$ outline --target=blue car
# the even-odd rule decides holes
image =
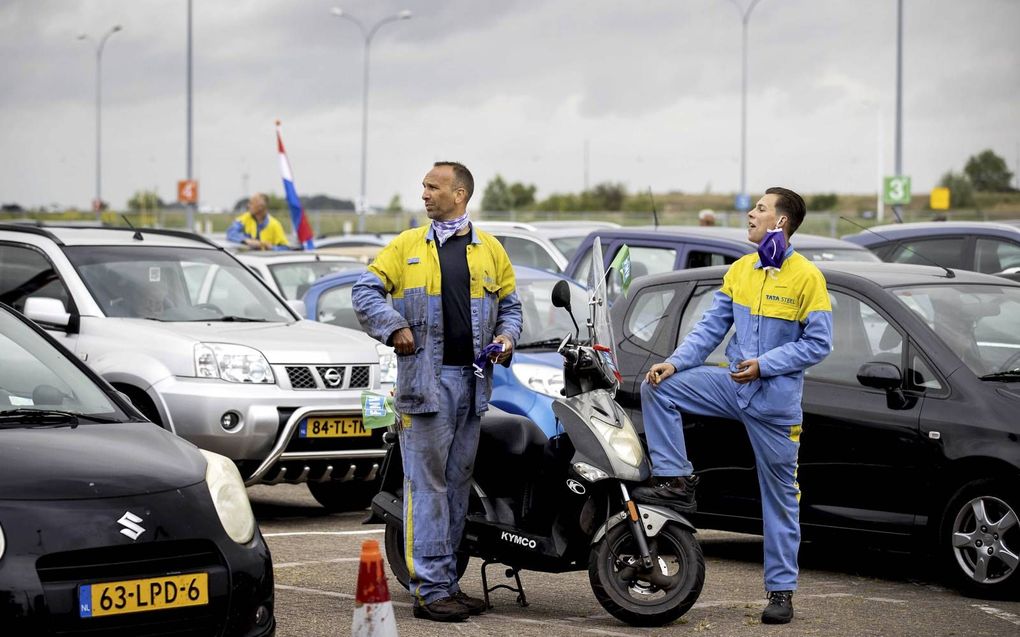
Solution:
[[[1020,266],[1020,226],[1006,223],[972,222],[921,222],[877,226],[865,231],[842,237],[847,241],[866,247],[879,256],[883,261],[927,265],[935,264],[952,269],[972,270],[988,274],[1015,273]]]
[[[562,360],[555,350],[566,333],[574,333],[574,326],[565,310],[552,307],[551,290],[560,279],[569,281],[574,311],[584,312],[587,305],[587,296],[583,287],[561,275],[522,266],[515,266],[517,290],[521,300],[524,319],[523,330],[509,368],[498,365],[494,368],[493,391],[490,403],[501,410],[531,419],[550,437],[559,433],[551,405],[554,398],[559,396],[563,385]],[[344,327],[362,330],[353,310],[351,292],[354,284],[365,270],[355,269],[328,275],[312,284],[303,297],[307,318]],[[395,357],[389,368],[384,370],[384,382],[395,380]]]

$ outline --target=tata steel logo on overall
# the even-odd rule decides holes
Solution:
[[[127,510],[117,522],[124,528],[119,531],[122,534],[133,540],[137,540],[140,535],[144,533],[146,529],[139,524],[143,519]]]
[[[328,368],[323,375],[323,379],[326,384],[331,387],[338,387],[342,381],[342,374],[335,368]]]
[[[537,545],[535,540],[522,536],[507,531],[503,531],[501,535],[501,540],[516,544],[525,547],[532,549],[535,549]]]

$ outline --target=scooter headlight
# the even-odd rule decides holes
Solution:
[[[230,538],[239,544],[246,544],[254,537],[256,522],[247,495],[243,481],[237,468],[230,459],[218,454],[204,450],[200,450],[207,460],[206,483],[219,518],[224,529]]]
[[[643,451],[640,440],[632,426],[615,426],[594,416],[591,420],[595,430],[599,435],[613,450],[621,461],[630,466],[636,468],[640,467],[643,457]]]
[[[535,391],[551,397],[558,398],[562,396],[561,391],[564,386],[564,380],[562,368],[526,363],[513,363],[510,368],[517,380],[524,385]]]

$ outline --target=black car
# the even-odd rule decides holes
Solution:
[[[804,418],[797,478],[801,488],[801,525],[805,538],[837,534],[867,543],[890,542],[911,551],[930,546],[959,586],[976,595],[1016,594],[1019,589],[1020,522],[1020,283],[988,275],[923,266],[845,262],[818,264],[827,279],[833,311],[833,351],[822,363],[806,370],[803,400]],[[618,297],[612,309],[622,383],[617,399],[640,422],[640,385],[647,368],[669,355],[710,305],[727,269],[714,267],[637,278],[626,297]],[[741,423],[685,414],[684,425],[689,454],[699,475],[697,523],[702,527],[761,533],[760,498],[753,453]],[[705,363],[725,364],[723,351],[729,335]]]
[[[271,555],[256,525],[240,475],[230,459],[201,450],[148,421],[126,399],[39,328],[7,306],[0,304],[0,635],[198,635],[263,636],[275,633]]]

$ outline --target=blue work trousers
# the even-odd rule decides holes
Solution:
[[[727,367],[701,366],[675,373],[654,387],[644,382],[641,388],[643,422],[654,474],[658,476],[687,476],[693,474],[693,464],[688,460],[680,411],[699,415],[736,420],[744,424],[754,453],[761,494],[764,538],[764,565],[766,591],[793,590],[797,588],[798,567],[797,560],[800,541],[799,510],[800,491],[796,478],[801,423],[773,423],[757,419],[740,409],[737,402],[736,383],[731,379]]]
[[[480,417],[476,415],[474,403],[475,379],[472,367],[448,366],[441,367],[439,382],[439,412],[410,415],[410,426],[402,428],[401,439],[404,476],[404,508],[405,558],[410,574],[409,588],[419,603],[428,604],[459,592],[455,552],[460,543],[466,518],[470,484],[480,431]]]

